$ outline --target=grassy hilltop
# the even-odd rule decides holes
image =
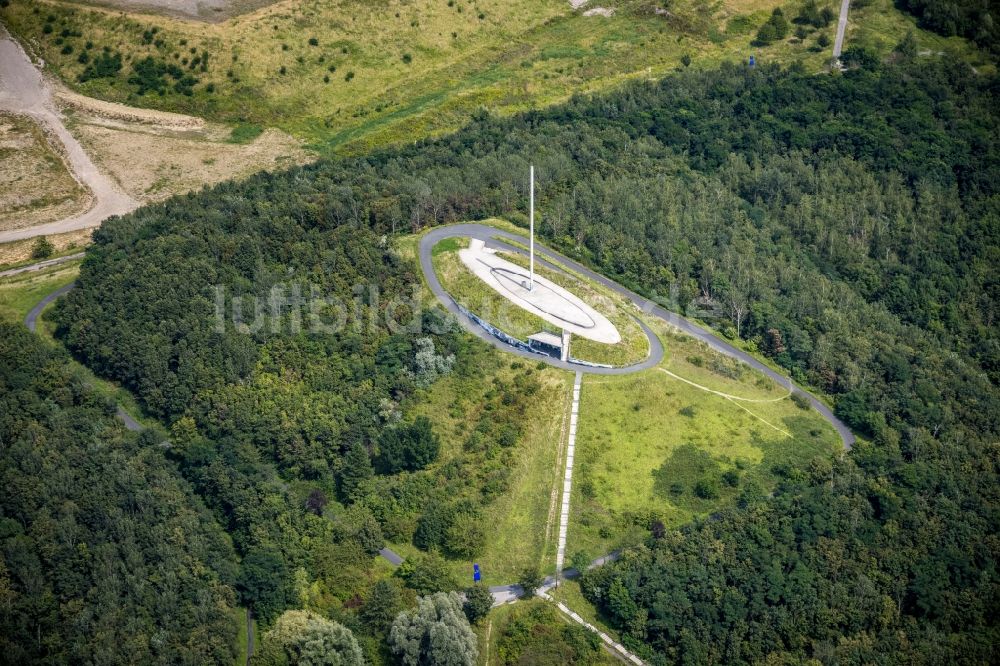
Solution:
[[[607,89],[633,78],[653,78],[685,66],[711,66],[723,60],[744,60],[753,52],[760,62],[800,62],[811,72],[827,67],[836,19],[819,28],[792,23],[803,3],[679,0],[668,4],[631,0],[603,3],[596,0],[578,11],[562,0],[420,0],[375,4],[353,0],[330,3],[309,0],[282,2],[217,23],[121,12],[75,2],[13,0],[0,14],[9,29],[31,47],[66,84],[86,95],[146,107],[189,113],[236,125],[233,140],[248,141],[269,125],[285,129],[322,151],[346,149],[355,153],[368,147],[410,141],[458,128],[481,108],[507,114],[564,100],[576,92]],[[915,26],[915,19],[896,10],[889,0],[875,0],[853,6],[848,43],[886,53]],[[791,24],[786,37],[765,46],[752,45],[760,28],[779,5]],[[986,62],[959,38],[947,39],[918,30],[921,47],[933,51],[955,49],[981,66]],[[614,9],[613,16],[585,15],[587,7]],[[818,3],[835,12],[835,2]]]

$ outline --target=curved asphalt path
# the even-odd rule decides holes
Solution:
[[[505,248],[523,253],[523,249],[501,242],[505,239],[527,244],[529,240],[523,236],[484,225],[471,223],[437,227],[424,234],[419,245],[419,260],[422,271],[432,292],[447,309],[454,314],[470,332],[499,349],[535,360],[541,360],[562,369],[593,374],[614,375],[628,374],[656,366],[663,357],[663,349],[658,337],[639,321],[650,340],[651,354],[641,363],[626,367],[598,368],[566,363],[553,358],[514,349],[488,333],[463,314],[437,278],[432,262],[432,249],[439,242],[448,238],[467,237],[495,243],[497,238]],[[645,313],[656,317],[701,341],[714,350],[746,364],[782,385],[787,386],[792,393],[804,396],[815,410],[836,429],[845,449],[850,449],[857,440],[849,428],[820,400],[762,362],[683,317],[664,308],[577,262],[536,243],[537,253],[554,260],[619,294],[638,306]]]
[[[37,332],[38,317],[50,304],[60,297],[67,293],[75,287],[75,282],[59,288],[46,296],[36,305],[32,308],[26,316],[24,322],[27,328],[33,333]],[[144,427],[140,424],[120,406],[117,406],[116,413],[117,417],[128,430],[135,432],[143,431]]]

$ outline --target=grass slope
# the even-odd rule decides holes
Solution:
[[[800,62],[811,72],[825,69],[830,49],[817,46],[820,33],[832,39],[835,24],[758,49],[750,43],[774,6],[783,6],[788,17],[794,17],[801,3],[677,0],[666,15],[654,13],[652,2],[619,0],[612,17],[584,16],[563,0],[397,0],[378,5],[357,0],[330,3],[308,0],[281,3],[219,23],[208,24],[152,15],[129,14],[57,0],[14,0],[1,14],[12,31],[35,49],[64,81],[84,94],[131,104],[195,114],[240,125],[239,136],[253,135],[262,126],[278,126],[311,142],[317,149],[357,151],[441,133],[463,125],[478,108],[511,113],[563,100],[574,93],[606,89],[634,77],[656,77],[681,66],[683,56],[690,56],[694,66],[711,66],[723,60],[745,60],[752,51],[760,61]],[[862,9],[852,9],[847,45],[868,46],[886,54],[916,23],[886,0],[875,0]],[[186,95],[173,89],[174,80],[168,76],[165,91],[140,94],[132,79],[134,63],[147,57],[176,66],[199,80]],[[987,59],[959,38],[945,39],[917,29],[919,47],[932,53],[953,50],[977,67],[993,67]],[[91,64],[104,46],[123,55],[122,69],[116,76],[78,81],[87,64],[79,61],[83,51]]]
[[[572,374],[546,367],[538,371],[542,389],[535,395],[534,407],[524,422],[524,434],[518,442],[510,468],[509,490],[489,504],[484,517],[488,527],[485,550],[475,561],[480,564],[485,584],[504,584],[516,581],[521,572],[527,567],[550,568],[554,560],[558,518],[550,511],[560,482],[559,467],[560,446],[564,436],[564,419],[572,389]],[[436,466],[446,467],[463,452],[462,448],[469,435],[486,393],[492,390],[492,381],[470,381],[451,375],[434,384],[420,402],[411,408],[413,415],[423,415],[432,418],[443,445]],[[524,365],[519,359],[511,361],[504,355],[494,376],[505,377]],[[455,561],[453,569],[458,580],[471,582],[472,562]],[[483,354],[497,358],[502,353],[483,345]],[[483,362],[491,364],[492,358]]]
[[[788,468],[804,466],[814,457],[834,455],[840,445],[835,430],[815,412],[802,410],[789,398],[786,390],[747,368],[718,355],[688,336],[663,330],[662,334],[668,355],[659,368],[621,377],[585,378],[582,389],[568,549],[570,556],[580,551],[593,558],[645,533],[653,519],[674,527],[732,503],[749,486],[766,493]],[[746,399],[734,401],[711,390]]]

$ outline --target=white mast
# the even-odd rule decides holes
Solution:
[[[534,258],[534,169],[532,164],[529,168],[530,178],[530,204],[529,225],[530,229],[529,238],[529,263],[530,267],[529,286],[529,291],[533,290]]]

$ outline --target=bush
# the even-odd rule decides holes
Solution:
[[[44,259],[50,257],[54,252],[54,246],[48,238],[44,236],[40,236],[35,242],[32,247],[31,257],[35,259]]]
[[[437,457],[440,446],[439,439],[433,431],[430,420],[422,415],[411,425],[401,425],[387,429],[383,433],[379,443],[379,468],[382,473],[391,474],[406,470],[413,471],[424,468]]]
[[[466,598],[463,609],[470,623],[474,624],[486,617],[492,608],[494,600],[492,595],[487,587],[482,585],[476,585],[466,590]]]
[[[529,568],[523,571],[518,581],[518,583],[524,591],[525,596],[532,597],[538,589],[543,584],[544,580],[542,576],[537,569]]]
[[[110,78],[116,76],[122,67],[122,58],[121,54],[117,52],[112,55],[107,49],[92,60],[94,61],[78,76],[80,82],[85,82],[89,80],[103,78]]]
[[[702,479],[697,482],[694,487],[694,494],[699,498],[707,500],[718,498],[718,491],[716,483],[707,479]]]
[[[259,654],[253,660],[265,664],[336,664],[340,666],[362,666],[365,662],[362,651],[352,632],[342,625],[311,612],[302,610],[289,610],[282,614],[271,629],[264,634]]]
[[[404,53],[402,57],[402,62],[405,64],[409,64],[412,62],[412,58],[411,54],[407,53]]]
[[[760,28],[754,41],[754,45],[765,46],[773,42],[784,39],[787,35],[789,30],[789,25],[780,8],[775,8],[767,22]]]
[[[435,594],[418,599],[418,608],[413,611],[404,611],[397,616],[389,633],[388,642],[390,649],[403,664],[413,665],[422,664],[447,664],[451,666],[473,666],[478,658],[477,640],[463,611],[461,598],[456,592]]]

